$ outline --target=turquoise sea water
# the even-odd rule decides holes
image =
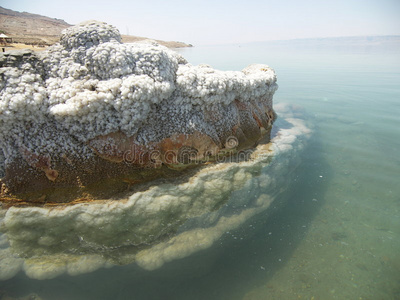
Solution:
[[[169,263],[155,271],[145,271],[134,265],[115,267],[73,277],[65,275],[51,280],[31,280],[21,273],[12,279],[0,283],[0,292],[18,298],[34,292],[43,299],[284,299],[400,299],[400,51],[400,44],[388,44],[348,45],[339,40],[327,45],[317,41],[309,44],[297,41],[283,43],[198,47],[180,50],[191,64],[207,63],[220,70],[240,70],[252,63],[265,63],[274,68],[278,76],[279,89],[274,97],[274,103],[291,103],[313,124],[314,132],[308,145],[302,154],[302,163],[295,171],[295,179],[282,196],[283,204],[271,215],[258,215],[237,230],[225,234],[220,241],[210,248],[183,259]]]

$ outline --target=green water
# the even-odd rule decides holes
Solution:
[[[0,291],[17,298],[34,292],[43,299],[314,299],[400,299],[400,53],[400,45],[347,46],[340,43],[335,46],[301,45],[295,42],[282,45],[267,44],[203,47],[180,50],[192,64],[206,63],[223,70],[239,70],[251,63],[266,63],[275,69],[278,76],[279,89],[274,97],[274,103],[292,103],[313,124],[314,132],[308,145],[302,154],[302,163],[296,171],[295,179],[281,197],[286,200],[269,215],[258,215],[237,230],[227,233],[212,247],[186,258],[169,263],[155,271],[145,271],[134,265],[105,269],[79,276],[62,276],[51,280],[41,281],[29,279],[22,273],[12,279],[0,283]]]

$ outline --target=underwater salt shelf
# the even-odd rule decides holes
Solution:
[[[137,192],[124,199],[101,201],[57,207],[13,207],[2,211],[1,227],[0,276],[2,280],[9,279],[22,270],[28,277],[36,279],[51,279],[63,274],[76,275],[95,271],[100,268],[135,263],[146,270],[155,270],[167,262],[182,258],[209,247],[214,243],[227,231],[235,229],[255,215],[265,211],[290,183],[292,170],[299,163],[301,151],[311,132],[303,120],[292,114],[290,107],[278,104],[275,108],[280,117],[276,123],[273,137],[269,143],[260,143],[247,161],[235,162],[223,162],[201,168],[193,175],[180,182],[174,183],[161,183],[144,191]],[[253,197],[248,197],[249,191]]]

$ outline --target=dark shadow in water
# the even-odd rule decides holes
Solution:
[[[242,299],[245,294],[258,286],[267,284],[269,279],[288,261],[307,232],[308,226],[323,204],[325,191],[332,176],[330,166],[323,160],[319,136],[317,131],[301,154],[303,161],[294,172],[295,179],[284,193],[274,202],[275,208],[266,213],[259,214],[235,231],[226,234],[211,248],[180,260],[169,263],[155,271],[145,271],[134,265],[97,270],[96,272],[73,277],[65,275],[52,280],[41,281],[29,279],[21,273],[11,280],[0,282],[0,290],[12,296],[20,296],[35,292],[44,300],[83,299],[149,299],[153,300],[184,299],[198,300],[203,299]]]

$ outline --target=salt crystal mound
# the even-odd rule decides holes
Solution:
[[[26,202],[44,203],[51,202],[69,202],[79,199],[95,199],[110,197],[127,189],[131,184],[174,175],[164,168],[175,169],[189,162],[179,159],[180,149],[193,149],[194,161],[205,160],[225,151],[253,147],[263,135],[263,130],[269,131],[275,118],[272,106],[272,97],[277,88],[275,72],[266,65],[252,65],[241,71],[217,71],[206,65],[192,66],[178,53],[154,43],[122,44],[118,30],[113,26],[100,22],[90,21],[67,29],[62,33],[61,42],[40,53],[28,51],[0,54],[0,176],[4,176],[1,182],[3,191],[8,190],[4,201],[22,200]],[[140,173],[137,168],[143,168],[147,170]],[[172,154],[167,160],[166,153]]]
[[[51,279],[63,274],[76,275],[95,271],[100,268],[136,263],[146,270],[156,270],[168,262],[188,256],[198,251],[209,248],[227,232],[234,230],[254,216],[268,210],[285,189],[289,186],[295,175],[293,171],[300,163],[302,152],[311,132],[305,121],[299,118],[286,106],[279,105],[278,108],[285,112],[278,121],[281,125],[269,143],[260,143],[253,151],[249,152],[250,159],[239,162],[229,162],[211,165],[199,170],[186,181],[172,184],[167,182],[133,194],[124,199],[99,201],[68,206],[50,207],[12,207],[7,210],[2,210],[1,231],[5,234],[0,237],[0,279],[7,280],[22,270],[28,276],[35,279]]]

